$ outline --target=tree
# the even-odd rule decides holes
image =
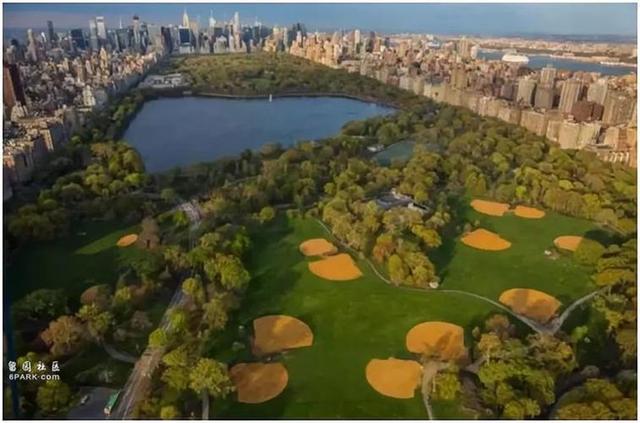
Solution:
[[[167,346],[169,342],[169,337],[164,329],[159,328],[150,333],[149,338],[149,345],[155,348],[159,348]]]
[[[14,318],[19,322],[32,321],[48,321],[68,312],[67,302],[67,298],[62,289],[39,289],[30,293],[15,303],[12,308]]]
[[[275,210],[271,207],[267,206],[262,208],[259,213],[259,221],[264,224],[265,223],[271,221],[275,216]]]
[[[200,358],[190,374],[190,382],[189,387],[198,394],[204,391],[216,399],[220,399],[224,398],[229,394],[234,391],[234,386],[229,377],[226,365],[209,358]]]
[[[602,419],[611,420],[615,419],[628,420],[636,420],[637,403],[634,389],[626,395],[622,391],[615,383],[605,379],[586,379],[584,384],[571,391],[567,397],[573,400],[569,403],[564,405],[557,411],[557,417],[561,419],[576,419],[597,420]]]
[[[180,415],[178,410],[176,406],[172,405],[169,405],[161,407],[160,412],[160,418],[163,420],[173,420],[177,419]]]
[[[50,416],[60,415],[69,404],[71,397],[71,391],[68,385],[58,380],[48,380],[38,388],[36,399],[36,402],[39,410],[44,414]]]
[[[100,343],[103,340],[104,336],[114,323],[114,318],[112,313],[108,311],[102,311],[94,304],[89,305],[83,305],[77,313],[78,318],[87,324],[87,328],[90,335],[94,340]]]
[[[599,242],[589,239],[584,238],[579,244],[577,248],[574,253],[574,257],[578,263],[591,266],[594,266],[598,261],[605,251],[605,249]]]
[[[47,345],[54,356],[63,356],[70,355],[78,351],[84,344],[86,340],[86,333],[84,327],[78,318],[71,316],[62,316],[50,323],[48,329],[41,333],[41,337]]]
[[[233,290],[242,290],[248,283],[250,279],[249,273],[244,267],[239,258],[230,255],[218,254],[214,259],[206,262],[204,268],[205,272],[210,280],[218,280],[224,289]]]
[[[227,323],[228,319],[227,311],[225,306],[221,300],[217,298],[214,298],[204,305],[204,315],[203,319],[206,323],[210,329],[215,331],[224,329]]]
[[[172,188],[166,188],[161,191],[160,195],[163,200],[168,203],[172,203],[176,201],[177,197],[177,195],[174,189]]]
[[[205,299],[205,291],[201,281],[197,278],[192,278],[185,279],[182,285],[182,292],[190,297],[194,302],[198,306],[204,303]]]
[[[443,400],[447,401],[455,399],[461,391],[461,385],[458,377],[456,373],[451,371],[440,373],[435,376],[434,385],[433,399],[438,400]]]
[[[175,367],[168,367],[162,372],[161,380],[169,386],[179,392],[186,390],[188,388],[190,380],[189,375],[189,369],[186,367]]]

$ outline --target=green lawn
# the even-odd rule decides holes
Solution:
[[[307,270],[308,260],[297,251],[299,243],[311,237],[328,237],[314,220],[288,219],[282,218],[256,235],[249,263],[253,278],[240,311],[225,334],[221,335],[211,350],[211,355],[231,363],[251,359],[249,351],[232,352],[229,346],[233,341],[247,342],[246,336],[237,335],[239,323],[250,329],[253,318],[268,314],[286,314],[298,317],[310,325],[315,335],[313,347],[286,352],[281,358],[289,372],[289,384],[282,395],[266,403],[253,405],[237,403],[230,399],[215,403],[214,412],[218,417],[237,418],[426,418],[420,395],[411,400],[399,400],[381,396],[369,386],[365,377],[365,366],[371,358],[412,358],[404,346],[405,335],[412,326],[423,321],[443,320],[464,326],[468,345],[472,329],[497,309],[479,300],[435,291],[420,293],[387,286],[374,275],[363,261],[357,262],[365,276],[353,282],[331,283],[315,276]],[[485,228],[498,232],[514,244],[509,251],[492,253],[473,250],[453,240],[439,251],[438,258],[444,274],[443,287],[468,290],[496,298],[502,290],[520,286],[541,289],[568,301],[591,290],[587,270],[574,264],[568,256],[553,261],[544,257],[543,250],[551,246],[554,237],[563,234],[581,234],[594,229],[591,223],[549,213],[543,220],[527,220],[514,217],[493,218],[478,215],[471,211],[469,217],[480,220]],[[455,402],[437,403],[432,405],[437,416],[444,418],[469,418]]]
[[[62,288],[75,302],[87,287],[99,283],[116,284],[119,268],[131,260],[141,256],[145,252],[133,246],[120,248],[115,245],[120,236],[138,231],[138,227],[123,224],[116,221],[107,222],[89,222],[73,227],[70,235],[61,239],[24,246],[11,261],[6,271],[4,282],[4,291],[9,293],[13,302],[39,288]]]
[[[511,214],[500,217],[489,216],[477,212],[469,207],[463,211],[470,222],[479,221],[480,227],[496,233],[513,244],[509,249],[497,252],[483,251],[466,246],[457,239],[445,239],[444,244],[432,257],[442,277],[442,288],[466,290],[497,300],[502,291],[512,288],[527,288],[538,289],[556,297],[565,305],[595,289],[590,277],[591,270],[575,263],[570,253],[564,254],[554,260],[544,255],[544,250],[553,248],[553,240],[560,235],[580,235],[600,239],[607,239],[608,235],[605,231],[598,229],[593,222],[569,217],[546,211],[546,216],[541,219],[524,219]]]
[[[253,318],[268,314],[288,314],[299,318],[309,324],[314,333],[314,346],[289,352],[281,357],[289,372],[289,385],[280,396],[263,404],[251,405],[237,403],[229,400],[215,404],[214,411],[219,417],[294,418],[347,418],[370,417],[401,418],[425,418],[425,411],[420,396],[407,400],[398,400],[381,396],[369,386],[365,378],[365,366],[371,358],[411,358],[404,345],[406,332],[420,322],[432,320],[445,320],[464,326],[468,338],[472,329],[493,311],[493,307],[476,300],[435,292],[424,294],[402,290],[388,286],[373,275],[363,262],[358,262],[364,277],[352,282],[329,282],[312,275],[307,268],[308,260],[298,252],[298,244],[307,238],[327,236],[322,228],[312,220],[280,220],[256,236],[249,265],[254,277],[243,301],[243,307],[224,338],[227,346],[234,340],[247,341],[235,335],[238,323],[250,328]],[[213,356],[232,362],[248,358],[247,349],[233,355],[228,348],[220,347],[212,351]]]

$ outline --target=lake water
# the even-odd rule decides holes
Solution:
[[[192,97],[158,99],[146,102],[127,129],[123,138],[140,152],[148,172],[159,172],[178,167],[238,154],[247,149],[257,149],[265,143],[278,142],[284,145],[290,145],[300,140],[320,139],[335,135],[347,121],[366,119],[375,116],[393,113],[395,109],[379,105],[345,98],[319,97],[274,98],[272,103],[265,99],[250,100]]]
[[[549,65],[561,70],[592,72],[598,72],[604,75],[625,75],[631,73],[637,73],[636,68],[629,66],[609,66],[594,62],[587,62],[564,58],[558,58],[542,55],[527,55],[529,59],[528,67],[532,69],[540,69]],[[505,53],[501,51],[484,51],[482,50],[478,52],[478,59],[491,60],[500,60]]]

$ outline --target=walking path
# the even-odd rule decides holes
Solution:
[[[547,324],[542,324],[515,312],[506,306],[494,300],[472,292],[452,289],[435,289],[431,290],[427,289],[398,286],[384,276],[368,258],[364,257],[365,261],[374,273],[385,283],[400,289],[422,292],[437,292],[455,294],[472,297],[491,304],[496,307],[506,312],[519,320],[536,332],[542,334],[555,335],[564,323],[574,309],[596,296],[601,290],[594,291],[577,300],[566,308],[562,314]],[[337,243],[359,256],[358,252],[337,238],[326,224],[317,218],[315,220]]]
[[[422,381],[421,390],[423,401],[429,420],[435,420],[434,414],[430,402],[430,390],[432,387],[432,381],[439,371],[449,367],[448,363],[432,360],[430,360],[423,364],[422,372]]]
[[[128,353],[117,350],[111,345],[104,343],[103,347],[109,356],[117,360],[128,363],[136,363],[138,358]]]
[[[131,418],[132,413],[137,403],[142,399],[145,392],[151,385],[151,379],[164,353],[164,347],[157,347],[147,346],[145,351],[135,365],[134,368],[121,392],[120,400],[109,418],[120,420]],[[193,231],[200,223],[202,214],[196,201],[184,202],[177,207],[184,211],[191,221],[190,236],[190,245],[192,249],[195,245],[195,241],[191,235]],[[164,314],[160,323],[159,328],[166,331],[170,330],[170,321],[168,311],[175,307],[181,306],[186,299],[182,291],[181,286],[178,286]]]

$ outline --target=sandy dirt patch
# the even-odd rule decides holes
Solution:
[[[443,360],[457,360],[463,358],[466,354],[466,350],[464,346],[464,331],[462,327],[447,322],[433,321],[431,322],[423,322],[413,327],[406,335],[406,346],[407,350],[413,353],[431,355]]]
[[[509,307],[515,312],[523,315],[542,323],[547,323],[556,313],[561,304],[556,298],[541,291],[531,289],[515,288],[503,292],[499,297],[499,301]]]
[[[127,247],[133,244],[137,241],[139,235],[135,234],[130,234],[122,237],[117,241],[117,246],[120,247]]]
[[[379,393],[392,398],[405,399],[413,398],[416,390],[420,383],[422,368],[418,362],[411,360],[403,360],[391,358],[386,360],[376,359],[370,360],[366,367],[366,378],[371,387]]]
[[[356,279],[363,275],[349,254],[343,253],[327,257],[321,260],[315,261],[308,264],[309,270],[315,275],[328,280],[335,281],[348,281]]]
[[[313,333],[307,324],[296,318],[284,315],[271,315],[255,319],[253,323],[254,331],[253,352],[257,355],[267,355],[285,350],[304,347],[311,346],[313,342]]]
[[[545,216],[545,212],[536,208],[523,206],[518,205],[514,210],[514,214],[519,217],[531,219],[540,219]]]
[[[576,251],[576,250],[583,239],[583,237],[579,236],[559,236],[554,241],[554,245],[558,248],[567,250],[572,251]]]
[[[489,251],[499,251],[507,249],[511,247],[511,243],[494,233],[484,229],[477,229],[461,237],[461,240],[464,244],[477,249]]]
[[[238,402],[254,404],[265,402],[278,396],[286,388],[288,381],[288,373],[285,367],[280,363],[240,363],[230,368],[230,377],[236,388]]]
[[[496,216],[500,217],[504,215],[504,213],[508,211],[510,207],[509,204],[489,201],[483,200],[475,199],[470,202],[473,209],[481,213],[492,216]]]
[[[319,238],[314,239],[310,239],[300,244],[299,249],[303,255],[308,256],[316,256],[331,255],[337,253],[337,249],[335,245],[325,239]]]

